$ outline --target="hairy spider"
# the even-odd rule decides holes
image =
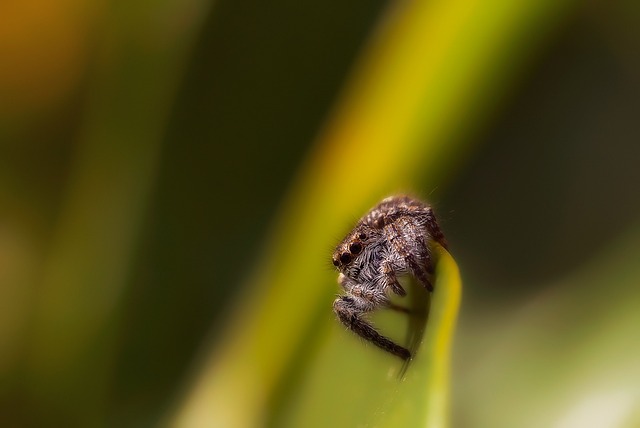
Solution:
[[[447,244],[430,206],[408,196],[392,196],[383,200],[363,217],[336,248],[333,254],[333,263],[339,271],[338,282],[345,290],[345,294],[338,297],[333,304],[333,309],[342,323],[355,333],[384,350],[406,360],[411,357],[410,351],[379,333],[364,316],[368,312],[381,308],[396,308],[389,299],[390,291],[400,296],[405,296],[406,292],[396,278],[405,274],[412,275],[431,292],[433,288],[429,279],[434,270],[428,243],[433,239],[447,249]]]

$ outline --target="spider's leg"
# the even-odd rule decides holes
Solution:
[[[448,244],[432,210],[431,207],[425,207],[424,210],[421,210],[420,217],[420,221],[424,224],[432,239],[433,239],[446,249],[448,249]]]
[[[433,292],[433,286],[430,281],[429,276],[433,271],[433,267],[431,262],[431,258],[428,252],[423,253],[425,254],[421,254],[420,261],[417,256],[411,253],[405,253],[404,256],[407,265],[415,277],[415,278],[419,280],[428,291]]]
[[[428,277],[433,271],[429,249],[421,235],[407,239],[401,235],[402,225],[393,224],[391,228],[393,252],[397,254],[403,261],[406,267],[413,275],[418,280],[419,280],[428,291],[433,291],[433,287]],[[398,222],[405,222],[410,224],[410,221],[401,218]]]
[[[391,264],[388,260],[381,263],[380,273],[382,277],[382,282],[392,290],[395,294],[403,297],[407,294],[405,290],[402,286],[398,281],[395,272],[391,266]]]
[[[409,359],[411,355],[407,349],[395,343],[388,338],[382,335],[368,322],[361,317],[365,311],[359,299],[349,296],[340,296],[334,301],[333,308],[339,319],[346,327],[364,339],[369,341],[380,348],[405,360]]]
[[[393,275],[388,277],[389,285],[392,291],[396,294],[402,297],[406,296],[406,294],[407,294],[405,290],[398,281],[394,274]]]

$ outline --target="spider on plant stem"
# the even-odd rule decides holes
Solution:
[[[409,350],[379,333],[363,315],[380,308],[403,309],[394,305],[389,298],[390,293],[405,297],[406,292],[396,278],[401,275],[412,275],[429,291],[434,291],[430,279],[434,269],[429,244],[433,239],[446,249],[447,243],[430,206],[419,200],[406,196],[392,196],[383,200],[366,214],[336,248],[332,258],[333,264],[339,271],[338,282],[346,292],[334,301],[333,308],[339,320],[353,332],[384,350],[405,360],[412,358]]]

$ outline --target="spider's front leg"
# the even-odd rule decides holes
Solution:
[[[340,296],[334,301],[333,308],[340,321],[349,329],[364,339],[369,341],[380,348],[405,360],[409,359],[411,355],[407,349],[395,343],[388,338],[382,335],[368,322],[361,317],[367,310],[367,304],[363,305],[362,299],[350,296]]]
[[[412,228],[410,237],[395,237],[393,243],[393,252],[400,261],[395,260],[399,264],[416,278],[430,293],[434,290],[430,280],[430,276],[434,271],[430,250],[426,239],[429,238],[420,233],[420,229]],[[406,222],[411,225],[413,222]]]
[[[380,268],[380,274],[382,278],[382,282],[388,287],[397,295],[403,297],[407,294],[405,290],[399,282],[397,278],[391,262],[387,259],[381,263]]]
[[[434,289],[429,278],[429,274],[434,270],[431,264],[431,260],[428,253],[424,260],[420,260],[413,254],[410,253],[405,255],[405,260],[408,266],[412,273],[415,277],[429,292],[433,292]]]

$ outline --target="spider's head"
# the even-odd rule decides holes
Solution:
[[[340,270],[344,270],[350,265],[362,254],[365,249],[371,242],[373,237],[370,231],[360,228],[356,228],[353,232],[348,235],[336,248],[333,254],[332,259],[333,265]]]

